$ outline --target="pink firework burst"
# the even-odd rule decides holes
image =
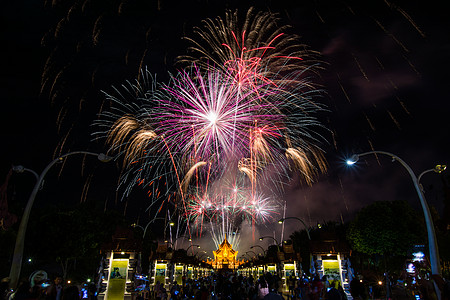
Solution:
[[[228,160],[232,158],[248,155],[249,151],[248,146],[249,135],[256,121],[260,127],[280,122],[283,118],[277,110],[277,101],[270,103],[258,101],[261,97],[270,97],[269,91],[256,96],[252,91],[241,93],[230,77],[218,70],[212,70],[203,75],[198,68],[193,67],[193,73],[183,72],[177,77],[173,79],[173,85],[164,87],[167,97],[159,100],[160,104],[157,109],[156,113],[152,113],[152,117],[157,133],[163,135],[171,148],[172,152],[194,157],[198,160],[210,161],[211,158]]]

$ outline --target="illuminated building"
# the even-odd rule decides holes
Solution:
[[[239,252],[233,249],[231,244],[227,241],[226,236],[224,240],[216,251],[213,251],[214,256],[214,260],[207,261],[207,263],[211,265],[216,270],[228,269],[231,270],[236,270],[239,265],[243,263],[242,261],[236,260],[237,254]]]

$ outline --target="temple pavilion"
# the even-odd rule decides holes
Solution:
[[[236,260],[237,254],[239,252],[233,249],[231,244],[227,241],[226,236],[224,240],[216,251],[213,251],[214,256],[214,260],[208,261],[206,262],[209,264],[216,270],[227,269],[232,270],[236,270],[239,265],[243,263],[243,261]]]

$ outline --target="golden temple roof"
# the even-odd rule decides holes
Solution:
[[[233,249],[231,244],[227,241],[226,236],[225,237],[224,241],[220,244],[218,249],[215,251],[213,251],[214,257],[214,261],[208,261],[215,269],[219,269],[226,268],[235,269],[242,263],[241,261],[237,261],[236,258],[238,251],[237,251]]]
[[[235,257],[237,255],[237,251],[233,249],[232,250],[232,245],[227,241],[226,236],[224,240],[216,251],[213,251],[215,256],[222,254],[223,257],[229,257],[228,253]]]

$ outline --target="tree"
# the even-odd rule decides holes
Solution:
[[[124,223],[123,217],[116,212],[112,211],[103,212],[95,208],[92,203],[83,203],[73,208],[64,210],[49,210],[41,215],[35,222],[35,226],[31,226],[27,238],[28,250],[35,259],[36,263],[40,262],[40,267],[54,269],[48,266],[57,263],[59,266],[60,272],[63,277],[70,275],[72,270],[79,276],[88,276],[94,274],[100,260],[100,251],[101,245],[110,239],[117,225]]]
[[[352,248],[358,253],[353,254],[353,262],[359,261],[359,265],[353,264],[354,268],[363,273],[367,281],[373,283],[380,280],[383,272],[387,283],[393,275],[399,276],[403,270],[408,251],[412,249],[414,244],[426,242],[425,227],[422,216],[416,211],[405,201],[378,201],[362,209],[350,224],[347,234],[347,238],[351,244]],[[386,283],[386,298],[390,297],[390,292],[389,285]],[[363,265],[360,261],[367,262],[371,270],[364,269]],[[381,292],[379,289],[375,294]]]
[[[388,254],[394,256],[398,255],[402,256],[406,256],[407,252],[413,245],[424,241],[425,233],[424,226],[421,218],[406,201],[378,201],[362,209],[356,216],[353,222],[351,222],[347,235],[347,237],[351,244],[353,249],[364,254],[373,255],[375,254],[384,255]]]

